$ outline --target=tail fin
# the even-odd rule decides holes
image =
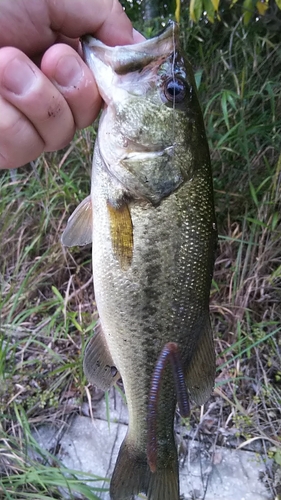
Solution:
[[[141,452],[132,444],[127,435],[121,446],[111,481],[110,490],[111,500],[132,500],[134,496],[140,493],[146,493],[148,500],[179,500],[179,489],[178,466],[176,451],[171,455],[165,463],[165,467],[158,467],[156,472],[152,473],[147,462],[147,458],[146,453]]]

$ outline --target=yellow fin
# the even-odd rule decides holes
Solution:
[[[118,208],[114,207],[108,202],[107,205],[109,215],[110,223],[111,240],[113,251],[115,255],[119,262],[121,268],[125,270],[129,268],[131,264],[133,255],[133,227],[132,223],[131,216],[128,205],[124,201]]]
[[[204,326],[204,328],[199,339],[196,350],[185,374],[186,384],[192,398],[197,404],[202,405],[207,401],[211,394],[214,386],[216,369],[215,356],[212,331],[209,316],[208,316]]]
[[[120,376],[115,366],[108,348],[105,337],[100,324],[98,324],[95,329],[95,334],[88,343],[85,350],[83,364],[84,372],[88,381],[102,390],[108,390],[120,377]]]
[[[89,196],[83,200],[75,210],[68,220],[67,225],[62,235],[61,240],[62,244],[67,247],[76,246],[83,246],[87,244],[92,242],[92,208],[91,197]]]

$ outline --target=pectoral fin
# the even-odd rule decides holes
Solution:
[[[95,334],[93,338],[91,338],[87,345],[84,356],[83,366],[85,375],[89,382],[103,390],[107,390],[121,377],[115,366],[110,353],[100,323],[95,329]]]
[[[87,244],[92,242],[92,208],[91,197],[89,196],[83,200],[75,210],[68,220],[67,225],[65,229],[61,238],[62,244],[67,247],[76,246],[83,246]]]
[[[216,366],[215,361],[215,356],[212,331],[209,316],[205,323],[205,325],[198,343],[196,350],[185,374],[186,384],[193,400],[200,405],[204,404],[210,396],[214,387]]]
[[[118,207],[113,207],[108,201],[107,205],[110,223],[110,228],[112,248],[116,258],[119,262],[121,268],[125,270],[129,268],[131,264],[133,255],[133,228],[130,211],[128,205],[124,202]]]

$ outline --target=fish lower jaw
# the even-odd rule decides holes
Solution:
[[[156,147],[152,149],[151,147],[147,148],[143,146],[139,145],[139,146],[135,145],[135,149],[132,151],[126,152],[120,160],[121,162],[124,161],[129,160],[144,161],[148,159],[154,159],[152,158],[163,156],[164,154],[168,154],[172,156],[174,150],[174,146],[169,146],[165,148],[160,149]]]
[[[121,148],[117,146],[114,150],[114,154],[110,155],[107,151],[102,151],[101,149],[101,154],[105,163],[107,167],[110,172],[114,170],[116,165],[118,165],[122,168],[127,169],[129,163],[132,164],[142,164],[148,161],[153,161],[167,155],[172,156],[173,154],[173,146],[163,149],[156,149],[146,148],[142,146],[136,146],[136,149],[131,149]]]

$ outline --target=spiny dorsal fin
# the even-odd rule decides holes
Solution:
[[[92,209],[91,196],[89,196],[83,200],[75,210],[68,220],[67,225],[65,229],[61,238],[62,245],[69,247],[74,246],[83,246],[87,244],[92,242]]]
[[[205,403],[211,395],[214,385],[216,368],[213,338],[209,315],[208,315],[205,322],[204,328],[198,341],[196,350],[185,374],[186,384],[192,398],[197,404],[201,405]]]
[[[112,248],[115,255],[119,262],[121,268],[125,270],[129,268],[131,264],[133,255],[133,228],[130,211],[128,205],[124,202],[118,207],[113,207],[108,201],[107,206],[110,222],[110,227]]]
[[[85,375],[89,382],[103,390],[108,390],[120,377],[120,376],[115,366],[108,348],[105,337],[100,324],[95,327],[95,334],[88,343],[84,355],[83,367]]]

